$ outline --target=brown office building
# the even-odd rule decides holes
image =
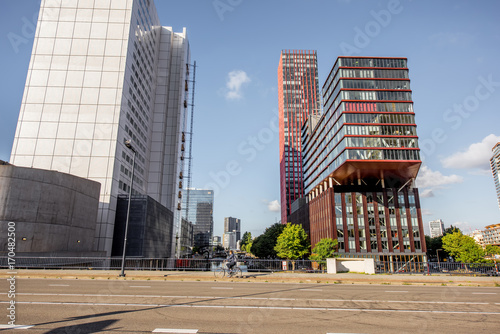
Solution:
[[[338,57],[323,87],[323,115],[309,117],[302,128],[302,152],[305,193],[309,201],[310,233],[312,247],[323,238],[339,239],[339,254],[344,257],[372,257],[401,267],[424,261],[426,249],[418,191],[413,185],[421,164],[406,58]]]

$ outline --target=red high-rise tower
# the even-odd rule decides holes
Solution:
[[[317,51],[303,50],[282,50],[278,70],[279,113],[280,177],[281,209],[281,222],[286,224],[288,215],[290,215],[291,205],[295,200],[304,197],[304,191],[301,149],[301,128],[305,120],[312,114],[319,114],[320,110],[317,62]]]

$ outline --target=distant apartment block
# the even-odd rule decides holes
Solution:
[[[111,255],[115,224],[125,224],[115,219],[118,196],[129,192],[134,152],[123,144],[125,140],[130,140],[136,153],[133,194],[147,196],[173,213],[174,230],[179,231],[181,203],[177,192],[182,191],[182,180],[184,145],[183,141],[186,125],[187,97],[189,90],[190,50],[186,30],[176,33],[169,27],[161,26],[154,3],[149,0],[109,1],[64,1],[42,0],[10,162],[14,165],[60,171],[99,182],[101,186],[95,238],[95,250]],[[170,240],[161,247],[173,246],[176,233],[169,231]]]
[[[438,219],[439,220],[431,221],[429,223],[430,237],[433,238],[441,236],[443,236],[444,232],[444,224],[442,220]]]
[[[483,232],[483,241],[485,246],[488,245],[500,246],[500,224],[491,224],[493,225],[486,226],[484,231]]]
[[[237,218],[231,217],[225,217],[224,220],[224,233],[233,232],[235,232],[236,241],[242,240],[241,239],[241,220]]]
[[[232,250],[236,250],[237,248],[238,242],[236,234],[236,232],[227,232],[223,234],[223,247],[226,249]]]

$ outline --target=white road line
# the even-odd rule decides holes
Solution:
[[[153,333],[167,333],[186,334],[193,334],[198,333],[198,329],[172,329],[158,328],[154,330],[153,329]]]
[[[164,295],[123,295],[101,294],[61,294],[39,293],[16,293],[16,295],[45,296],[70,296],[93,297],[114,297],[137,298],[160,298],[183,299],[223,299],[246,300],[258,300],[281,301],[299,301],[305,299],[295,298],[275,298],[271,297],[267,298],[263,297],[243,297],[221,296],[186,296]],[[413,304],[439,304],[470,305],[487,305],[491,304],[500,305],[500,303],[476,302],[458,302],[436,301],[421,301],[389,300],[376,300],[342,299],[313,299],[307,298],[308,301],[325,302],[344,302],[367,303],[390,303]],[[231,288],[224,288],[221,287],[213,289],[233,289]]]
[[[0,324],[0,329],[28,329],[35,326],[31,325],[6,325]]]
[[[226,287],[211,287],[211,289],[215,289],[226,290],[231,290],[234,288]]]
[[[132,306],[141,307],[145,307],[184,308],[208,308],[231,309],[277,309],[276,307],[258,306],[235,306],[213,305],[195,305],[173,304],[129,304],[125,303],[119,304],[97,303],[73,303],[51,302],[16,302],[16,304],[43,305],[80,305],[103,306],[115,306],[128,307]],[[368,312],[395,313],[421,313],[444,314],[463,314],[486,315],[495,315],[500,316],[500,312],[463,311],[414,310],[381,309],[346,308],[314,307],[282,307],[278,309],[285,310],[319,311],[325,311]],[[11,302],[0,302],[0,304],[7,304]]]
[[[151,286],[128,286],[131,288],[151,288]]]
[[[408,291],[401,291],[394,290],[390,291],[384,291],[387,293],[408,293]]]
[[[498,293],[473,293],[471,294],[482,295],[495,295]]]

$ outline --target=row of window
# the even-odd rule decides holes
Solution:
[[[344,127],[346,135],[379,135],[410,136],[416,136],[416,126],[396,125],[368,125],[370,126],[362,125],[346,125]]]
[[[326,102],[325,101],[325,105],[329,105],[333,99],[335,99],[341,89],[381,89],[404,90],[410,90],[410,82],[407,80],[403,81],[397,80],[355,80],[343,79],[335,86],[331,86],[325,91],[323,91],[323,98]],[[367,99],[372,99],[370,98],[364,98]]]
[[[370,138],[362,137],[345,137],[344,139],[346,142],[346,147],[375,147],[398,148],[418,148],[418,142],[416,138],[391,138],[369,137]]]
[[[352,150],[348,149],[347,151],[346,159],[359,160],[420,160],[419,151],[415,150]]]
[[[336,72],[334,76],[329,76],[323,86],[323,95],[326,95],[325,91],[330,91],[335,88],[338,82],[342,78],[377,78],[400,79],[408,79],[408,69],[345,69],[341,68]]]
[[[377,67],[398,68],[407,68],[407,59],[381,58],[339,58],[339,66],[344,67]]]
[[[354,114],[345,114],[345,123],[385,123],[392,124],[390,123],[397,124],[415,124],[415,119],[414,115],[408,114],[383,114],[361,113],[356,113]]]

